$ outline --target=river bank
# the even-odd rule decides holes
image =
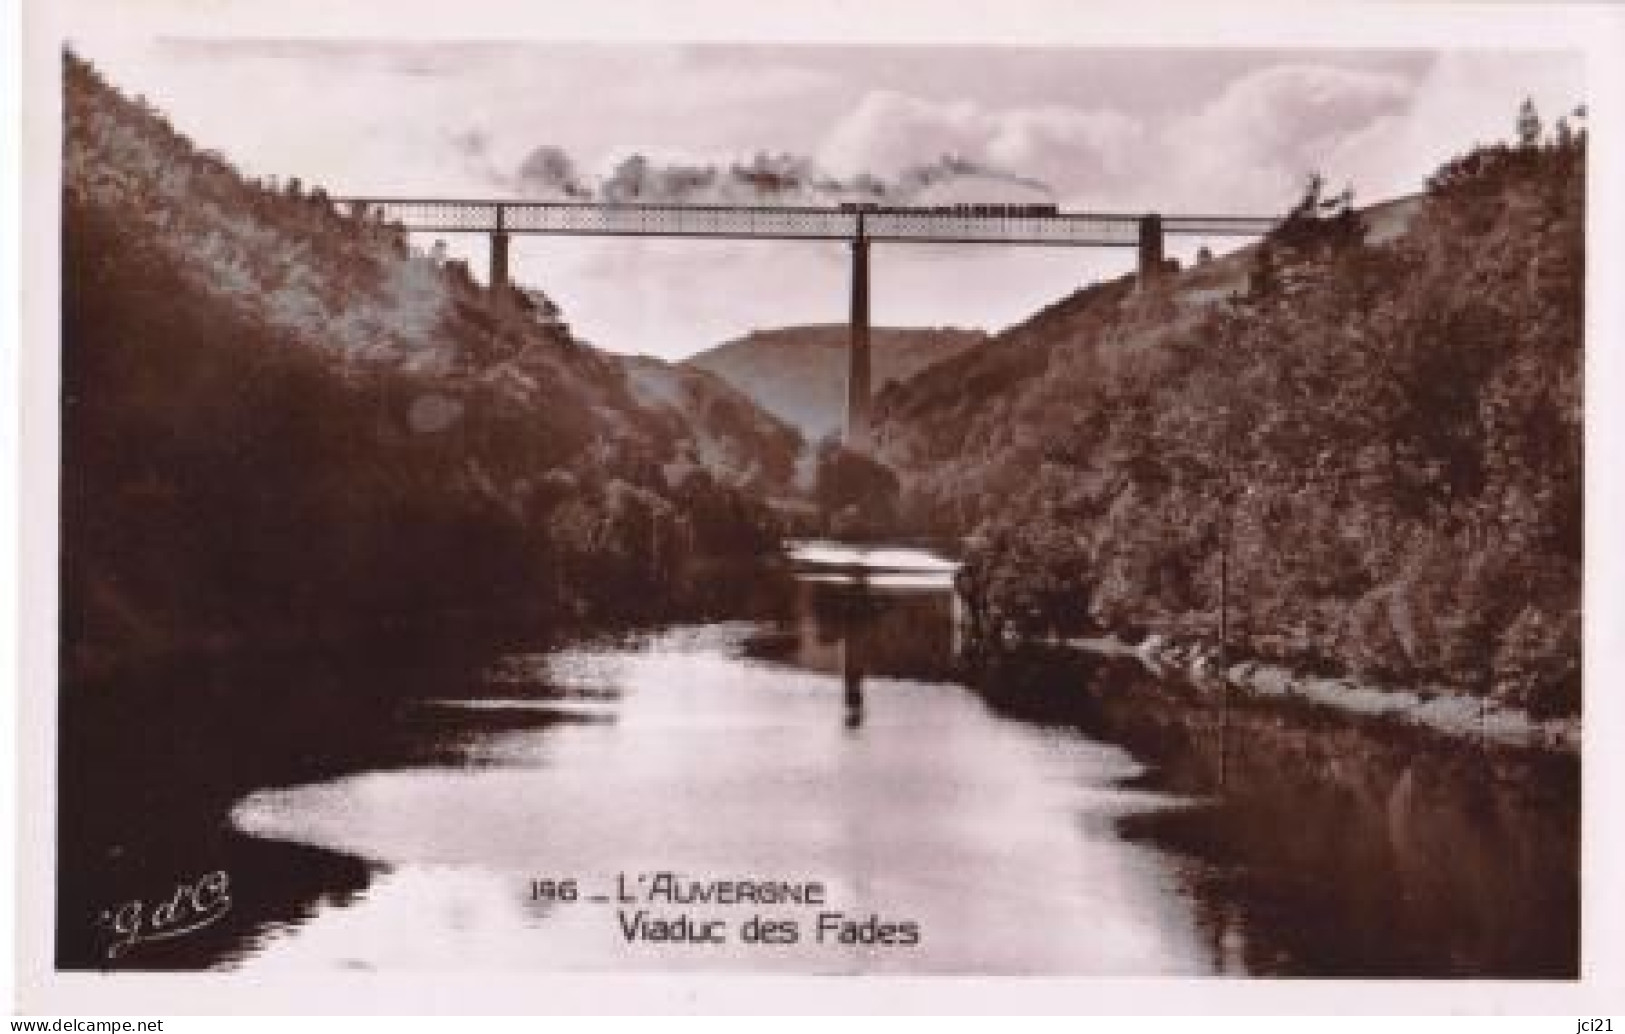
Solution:
[[[1075,637],[1064,641],[1069,648],[1092,655],[1133,658],[1158,679],[1178,679],[1211,696],[1227,692],[1255,701],[1294,701],[1355,719],[1398,723],[1455,740],[1580,756],[1584,728],[1578,715],[1539,719],[1524,709],[1439,687],[1408,689],[1371,686],[1350,678],[1311,675],[1256,660],[1243,660],[1221,671],[1215,650],[1153,634],[1136,644],[1115,636]]]
[[[1064,644],[1069,649],[1098,657],[1130,657],[1157,679],[1179,681],[1213,698],[1230,694],[1259,702],[1291,702],[1355,720],[1401,724],[1452,740],[1579,757],[1584,722],[1579,714],[1542,715],[1515,703],[1445,684],[1383,685],[1344,674],[1307,670],[1249,655],[1244,646],[1238,660],[1226,664],[1212,639],[1146,631],[1137,639],[1090,619],[1083,627],[1092,629],[1092,634],[1067,633],[1061,615],[1089,611],[1089,593],[1081,588],[1077,578],[1024,581],[1007,578],[997,587],[1005,594],[1024,599],[1033,610],[1047,609],[1052,620],[1015,623],[990,601],[994,580],[985,569],[978,570],[975,557],[957,565],[954,581],[958,613],[974,652],[978,644],[994,653],[1020,652],[1038,644]],[[1046,608],[1031,607],[1042,595]]]

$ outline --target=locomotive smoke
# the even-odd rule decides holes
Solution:
[[[552,144],[534,148],[511,177],[501,177],[505,186],[522,196],[545,199],[626,203],[825,204],[846,201],[869,201],[886,204],[908,204],[928,190],[964,180],[980,180],[1015,185],[1053,197],[1054,191],[1045,183],[957,155],[943,155],[934,162],[910,167],[890,180],[867,172],[843,179],[823,172],[811,158],[799,155],[758,153],[748,162],[725,165],[658,163],[638,153],[622,159],[609,174],[595,179],[583,173],[566,151]]]

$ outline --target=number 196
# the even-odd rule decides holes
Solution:
[[[551,879],[532,879],[531,884],[531,900],[546,902],[572,902],[578,899],[578,888],[574,879],[555,880]]]

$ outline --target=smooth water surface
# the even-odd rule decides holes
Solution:
[[[953,564],[914,550],[855,551],[820,543],[793,554],[808,565],[796,621],[685,627],[542,655],[506,657],[490,676],[488,697],[426,702],[432,708],[536,714],[556,721],[465,738],[454,763],[367,771],[322,783],[253,793],[232,811],[235,824],[254,836],[310,845],[364,860],[377,868],[365,891],[259,937],[240,965],[564,969],[674,968],[781,969],[806,972],[1201,973],[1215,968],[1163,853],[1118,836],[1116,819],[1180,803],[1170,796],[1121,786],[1142,770],[1122,749],[1061,729],[1000,718],[980,697],[946,678],[953,631],[947,587]],[[575,879],[586,894],[613,892],[617,879],[662,871],[703,879],[751,878],[824,884],[827,907],[649,907],[654,914],[723,918],[734,928],[757,913],[798,920],[801,936],[795,945],[628,943],[617,915],[640,906],[533,901],[532,879]],[[917,924],[918,944],[878,946],[815,937],[818,912]]]
[[[1517,757],[1303,710],[1226,704],[1152,681],[1136,663],[1059,654],[968,669],[958,658],[951,561],[917,548],[791,543],[794,592],[749,620],[696,623],[537,651],[423,662],[389,653],[344,662],[189,673],[101,697],[110,711],[66,714],[65,771],[58,958],[68,968],[594,971],[667,970],[1033,974],[1571,977],[1578,971],[1578,765]],[[107,920],[136,900],[148,908],[211,872],[230,880],[230,913],[192,935],[143,942],[117,954]],[[650,900],[642,887],[662,872],[688,879],[822,884],[822,905],[676,904]],[[628,939],[623,925],[642,910],[648,919],[724,923],[724,944]],[[743,926],[754,917],[797,924],[795,943],[746,942]],[[842,938],[841,923],[915,929],[889,945]],[[821,940],[820,914],[839,913]]]

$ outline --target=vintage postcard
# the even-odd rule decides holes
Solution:
[[[1616,637],[1606,394],[1617,370],[1621,12],[1603,5],[910,5],[765,13],[745,4],[280,5],[76,2],[28,5],[24,44],[24,571],[17,1009],[35,1013],[535,1011],[686,1008],[1597,1012],[1621,1004]]]

